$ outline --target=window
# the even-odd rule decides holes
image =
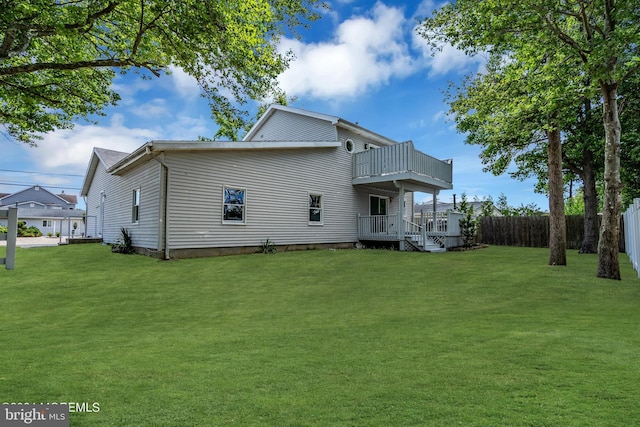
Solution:
[[[42,227],[45,228],[51,228],[52,226],[52,221],[50,220],[43,220],[42,223]]]
[[[309,194],[308,199],[308,204],[309,212],[308,221],[310,225],[323,225],[323,208],[322,204],[323,200],[323,196],[320,194]]]
[[[140,194],[140,188],[138,188],[133,190],[132,207],[132,223],[138,223],[139,221],[139,216]]]
[[[244,224],[246,220],[246,214],[245,210],[246,206],[246,189],[234,188],[225,186],[223,189],[223,223],[238,224]]]
[[[348,153],[353,153],[355,148],[354,142],[350,139],[347,139],[345,142],[345,148]]]

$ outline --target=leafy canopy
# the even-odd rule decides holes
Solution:
[[[277,42],[283,33],[319,18],[315,10],[319,0],[250,0],[212,1],[190,0],[81,0],[75,1],[25,0],[0,0],[0,123],[4,125],[10,137],[34,145],[40,134],[59,128],[69,128],[78,117],[87,119],[120,100],[111,83],[117,71],[124,73],[132,69],[148,78],[168,72],[170,66],[179,67],[195,78],[209,101],[213,116],[247,116],[241,106],[251,99],[263,99],[277,89],[276,77],[287,67],[291,55],[278,53]]]

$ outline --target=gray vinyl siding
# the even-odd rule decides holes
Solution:
[[[285,111],[275,111],[271,117],[262,126],[251,140],[254,141],[336,141],[337,137],[336,128],[329,121],[297,114]]]
[[[392,191],[374,188],[364,187],[360,187],[357,189],[355,201],[357,206],[357,214],[364,216],[370,215],[369,209],[369,197],[372,196],[385,197],[389,198],[388,213],[389,215],[398,213],[399,207],[399,193],[396,191]]]
[[[342,147],[309,149],[234,151],[217,151],[204,153],[184,152],[166,152],[165,161],[169,169],[168,188],[168,244],[171,249],[221,247],[258,246],[267,239],[278,245],[357,242],[357,208],[354,202],[355,190],[351,183],[351,156]],[[246,224],[222,224],[222,194],[224,185],[246,189]],[[308,193],[323,194],[323,225],[308,225]]]
[[[150,161],[121,176],[107,174],[102,163],[98,166],[91,183],[87,196],[87,233],[92,235],[95,229],[99,235],[100,195],[101,190],[105,192],[104,210],[103,241],[107,243],[114,243],[120,236],[122,226],[129,231],[134,246],[152,249],[159,249],[158,240],[160,221],[160,213],[158,208],[160,204],[160,187],[161,165],[155,161]],[[133,192],[135,188],[140,188],[139,223],[132,223],[132,214]]]
[[[101,191],[105,191],[109,186],[109,179],[113,177],[108,175],[103,164],[99,163],[92,178],[90,186],[86,196],[86,231],[87,237],[99,237],[101,232],[99,223],[100,195]]]

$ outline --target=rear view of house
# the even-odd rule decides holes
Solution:
[[[407,234],[417,235],[412,221],[413,192],[418,191],[437,195],[440,190],[452,188],[452,162],[438,160],[416,150],[411,142],[399,143],[337,117],[283,106],[273,105],[240,142],[174,141],[150,141],[130,154],[99,148],[93,151],[81,193],[87,199],[87,235],[102,237],[105,243],[114,243],[123,227],[127,229],[138,251],[164,258],[174,258],[232,253],[254,252],[267,239],[277,245],[293,249],[323,247],[351,247],[359,241],[394,241],[404,248]],[[414,240],[415,247],[424,249],[427,242]]]

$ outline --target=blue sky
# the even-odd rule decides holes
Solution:
[[[467,193],[468,198],[492,196],[495,201],[503,192],[511,206],[533,203],[544,210],[548,209],[547,197],[534,192],[534,180],[519,182],[506,175],[498,177],[483,172],[478,147],[464,144],[464,135],[457,133],[453,122],[447,119],[443,93],[450,81],[459,82],[464,75],[482,70],[483,57],[470,58],[448,45],[433,56],[423,39],[416,35],[417,17],[428,15],[439,4],[432,1],[330,1],[331,10],[324,12],[321,20],[312,24],[309,30],[300,30],[301,39],[283,38],[280,48],[295,52],[296,59],[280,79],[281,87],[296,100],[291,106],[338,116],[398,141],[413,140],[417,149],[440,159],[453,158],[454,190],[440,193],[439,201],[451,201],[453,194]],[[217,128],[194,80],[178,69],[172,75],[146,81],[135,75],[118,76],[114,83],[122,98],[118,106],[106,110],[107,115],[96,126],[80,120],[72,130],[62,130],[46,134],[36,149],[4,138],[1,144],[3,153],[0,162],[0,192],[12,193],[35,183],[57,192],[78,194],[93,146],[129,152],[146,142],[155,139],[193,140],[200,136],[213,137]],[[431,199],[430,195],[419,195],[416,200]],[[8,171],[25,171],[37,173],[17,173]]]

